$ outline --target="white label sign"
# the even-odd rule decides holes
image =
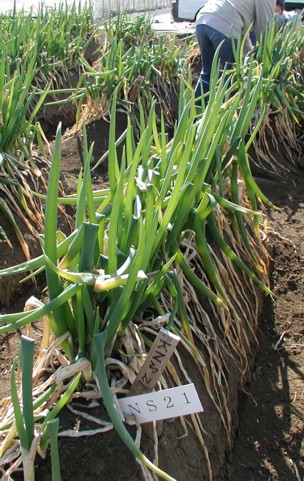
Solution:
[[[169,389],[118,399],[122,411],[125,416],[135,416],[138,422],[142,423],[177,417],[204,411],[196,390],[194,384],[189,384]]]
[[[181,338],[163,328],[161,328],[150,350],[148,355],[137,376],[129,392],[129,396],[133,396],[145,393],[151,392],[156,385],[171,356]]]

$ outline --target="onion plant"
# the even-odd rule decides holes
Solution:
[[[43,154],[43,132],[35,120],[41,106],[52,99],[58,104],[70,101],[78,103],[78,112],[82,112],[82,104],[86,101],[89,114],[94,102],[100,103],[100,114],[108,112],[111,104],[113,91],[117,88],[121,104],[134,112],[134,103],[141,99],[146,110],[149,110],[153,93],[161,102],[161,108],[167,115],[167,121],[172,122],[166,98],[169,92],[177,92],[178,75],[182,72],[181,60],[184,55],[184,49],[176,47],[174,39],[158,37],[152,34],[151,21],[145,17],[139,17],[133,21],[123,15],[106,23],[106,43],[101,45],[99,62],[93,67],[85,58],[86,48],[90,46],[97,33],[97,28],[93,23],[91,6],[77,9],[75,4],[70,7],[61,5],[55,10],[40,6],[34,17],[32,11],[28,16],[23,12],[0,16],[0,42],[3,54],[0,64],[0,108],[2,115],[0,131],[0,151],[17,156],[20,150],[24,159],[29,159],[32,155],[33,144],[37,142]],[[7,180],[1,180],[1,186],[9,198],[2,206],[2,210],[7,212],[26,256],[28,248],[23,241],[14,218],[15,214],[11,199],[19,189],[18,197],[22,206],[18,210],[18,215],[28,223],[32,220],[24,206],[27,197],[21,193],[23,187],[16,181],[16,188],[7,187]],[[79,84],[77,89],[60,89],[63,80],[71,68],[77,68],[79,76]],[[69,96],[68,100],[58,101],[58,96]],[[141,39],[141,45],[130,40],[134,38]],[[6,168],[6,161],[2,165],[2,170]],[[124,36],[127,30],[129,40]],[[35,208],[32,218],[36,218]],[[8,175],[5,171],[3,178]]]
[[[161,111],[166,115],[166,121],[172,124],[174,120],[170,116],[170,110],[168,106],[169,94],[177,96],[179,78],[186,69],[184,61],[188,47],[189,41],[185,41],[178,45],[175,38],[164,35],[157,35],[152,31],[150,18],[143,16],[132,19],[123,14],[105,23],[103,32],[104,40],[100,47],[100,57],[93,66],[86,64],[83,81],[75,93],[71,92],[70,100],[80,99],[81,103],[87,103],[88,116],[92,107],[100,109],[99,115],[105,115],[109,113],[114,91],[117,90],[119,102],[125,109],[135,110],[139,98],[148,112],[152,99],[152,94],[158,98]]]
[[[68,69],[76,67],[94,39],[97,28],[93,21],[93,9],[90,5],[78,7],[74,4],[70,6],[61,4],[54,10],[40,4],[37,12],[32,11],[27,15],[23,10],[17,13],[16,10],[0,15],[0,49],[2,53],[0,64],[0,169],[1,210],[12,226],[20,243],[26,258],[29,258],[29,250],[18,225],[17,216],[21,219],[35,237],[42,228],[40,208],[30,193],[31,188],[38,189],[38,182],[43,186],[44,181],[37,163],[33,159],[34,145],[38,144],[42,156],[44,153],[44,135],[40,126],[36,121],[37,115],[41,107],[46,101],[47,96],[51,94],[50,87],[56,88],[55,95],[60,86],[62,76],[68,75]],[[45,160],[39,159],[40,164],[48,165]],[[10,244],[12,240],[4,232],[5,237]]]
[[[213,210],[217,210],[216,219],[223,208],[250,217],[260,215],[249,206],[241,208],[227,200],[217,201],[216,186],[212,184],[209,192],[203,186],[216,176],[218,165],[214,160],[217,150],[225,151],[228,138],[232,138],[237,124],[232,122],[241,97],[236,96],[229,109],[223,108],[227,88],[223,77],[211,105],[204,111],[204,118],[197,122],[193,94],[184,88],[180,107],[181,117],[175,129],[173,139],[168,143],[163,121],[159,131],[154,103],[145,126],[143,115],[141,137],[136,144],[131,122],[125,134],[125,149],[119,164],[115,144],[110,131],[109,168],[110,191],[93,193],[90,177],[90,164],[91,152],[85,140],[84,165],[81,187],[74,201],[76,206],[75,231],[63,242],[64,248],[57,246],[57,206],[59,199],[57,189],[60,164],[61,133],[58,129],[50,173],[45,218],[44,256],[20,266],[21,270],[45,269],[50,300],[48,304],[27,312],[0,317],[0,333],[16,329],[47,315],[53,331],[58,338],[70,333],[62,342],[62,348],[70,362],[88,360],[96,374],[113,425],[131,450],[144,465],[165,479],[173,479],[146,459],[127,432],[111,399],[111,391],[106,383],[105,359],[109,356],[118,337],[124,336],[135,319],[144,319],[147,306],[162,310],[158,298],[162,289],[170,293],[174,316],[170,316],[171,329],[177,329],[187,342],[192,339],[190,320],[186,310],[181,287],[175,274],[174,268],[209,302],[224,315],[228,326],[230,317],[238,315],[224,288],[219,280],[215,286],[203,280],[188,266],[186,245],[189,230],[193,230],[192,224],[194,216],[199,224],[209,222]],[[259,278],[261,271],[254,273],[238,260],[238,256],[230,254],[231,259],[268,293],[269,289]],[[208,273],[217,271],[210,254],[203,259],[209,263]],[[237,144],[234,151],[230,150],[229,155],[238,157]],[[112,104],[112,117],[114,126],[116,105]],[[9,275],[13,270],[7,269],[1,275]],[[239,122],[244,123],[242,115]]]
[[[280,139],[284,142],[289,156],[290,164],[294,163],[300,147],[297,140],[301,135],[304,112],[303,77],[303,60],[304,32],[303,26],[288,22],[283,28],[278,29],[277,25],[274,23],[267,34],[261,37],[261,41],[252,52],[248,54],[245,62],[243,62],[241,50],[238,50],[236,67],[234,71],[235,89],[242,83],[242,78],[248,75],[248,67],[254,63],[255,67],[252,71],[252,79],[263,78],[263,95],[261,99],[261,109],[263,114],[258,120],[254,118],[251,124],[251,129],[258,130],[258,135],[253,137],[256,151],[264,162],[264,167],[275,171],[277,161],[266,140],[265,129],[272,129],[279,134]],[[272,140],[274,148],[278,148],[278,140],[274,134]]]
[[[5,47],[8,53],[7,59],[12,66],[17,58],[26,58],[34,44],[36,47],[36,61],[39,68],[44,70],[49,64],[54,70],[56,66],[56,61],[62,63],[66,69],[74,66],[76,61],[81,57],[94,38],[97,31],[97,27],[94,23],[93,16],[93,6],[88,2],[83,5],[69,4],[61,2],[55,8],[51,8],[43,3],[39,4],[37,11],[32,8],[28,14],[22,9],[19,11],[8,12],[0,15],[0,24],[1,38],[0,40],[1,50]]]
[[[0,172],[1,210],[14,229],[26,257],[29,257],[28,247],[22,236],[15,217],[17,216],[24,222],[28,229],[36,235],[33,225],[42,228],[41,215],[30,191],[33,187],[37,188],[37,182],[40,176],[39,168],[33,160],[29,161],[32,154],[32,144],[36,138],[41,143],[41,133],[34,120],[36,114],[46,98],[47,90],[42,94],[37,92],[32,86],[35,73],[35,55],[29,57],[22,63],[21,59],[16,59],[13,70],[7,62],[7,50],[4,48],[0,63],[0,110],[1,114],[0,131]],[[30,114],[30,107],[34,101],[36,105]],[[31,180],[32,186],[28,185]]]
[[[273,81],[269,84],[268,95],[267,117],[255,143],[258,152],[264,151],[263,159],[261,164],[276,171],[277,158],[272,154],[271,149],[267,142],[265,132],[266,126],[279,132],[279,139],[274,136],[273,143],[278,150],[279,140],[285,143],[289,163],[292,169],[292,164],[296,163],[300,156],[301,146],[297,139],[301,139],[303,129],[304,107],[303,72],[304,29],[302,24],[298,25],[288,23],[278,32],[274,25],[269,36],[269,42],[263,54],[263,45],[265,46],[266,38],[256,53],[257,60],[267,64],[266,76],[272,77]]]
[[[269,78],[264,77],[264,67],[251,58],[244,65],[238,64],[233,76],[220,75],[216,60],[213,67],[209,102],[198,112],[189,79],[183,79],[180,90],[178,111],[180,116],[174,126],[172,138],[168,138],[163,114],[158,118],[154,100],[146,116],[142,103],[138,102],[138,132],[133,128],[131,111],[123,140],[122,154],[119,159],[115,137],[115,118],[120,88],[119,82],[112,98],[108,160],[109,172],[109,188],[93,192],[91,180],[92,146],[88,145],[84,128],[84,165],[75,195],[62,199],[57,190],[60,171],[61,149],[61,126],[58,127],[51,165],[45,211],[45,232],[42,255],[19,266],[0,271],[0,277],[45,271],[49,299],[46,304],[38,303],[31,311],[0,315],[0,333],[18,329],[45,316],[60,346],[64,365],[44,383],[37,373],[32,405],[37,407],[36,414],[43,419],[43,430],[54,419],[82,380],[89,399],[91,385],[95,382],[114,427],[128,447],[144,467],[164,479],[174,480],[147,458],[127,430],[116,403],[116,394],[126,394],[141,366],[137,358],[142,358],[162,324],[180,336],[182,345],[194,360],[229,439],[231,435],[231,415],[228,408],[229,384],[227,377],[227,358],[232,359],[242,375],[248,369],[247,354],[257,329],[256,305],[243,298],[249,290],[255,298],[259,289],[272,296],[268,283],[268,257],[260,238],[263,204],[273,207],[258,187],[251,173],[248,151],[266,114],[265,104],[268,100]],[[74,231],[58,244],[56,237],[59,202],[74,204],[76,213]],[[180,384],[184,376],[191,383],[191,376],[176,351],[176,364],[171,364],[166,375],[174,385]],[[4,439],[0,447],[0,461],[5,462],[5,454],[12,440],[13,418],[8,416],[3,425]],[[198,415],[192,417],[193,427],[205,453],[204,428]],[[119,381],[111,377],[110,364],[122,373]],[[262,118],[251,130],[253,117],[257,112]],[[40,441],[45,449],[46,435],[44,430]],[[118,40],[117,47],[122,62],[122,47]],[[278,69],[272,72],[272,81],[277,80]],[[207,456],[207,469],[211,480],[210,462]],[[166,380],[160,379],[161,386],[166,386]],[[32,433],[32,416],[29,427]]]
[[[32,378],[34,359],[34,340],[22,335],[21,339],[20,358],[22,377],[22,405],[19,400],[15,373],[16,361],[14,361],[11,372],[11,389],[15,423],[16,429],[19,436],[21,457],[18,459],[16,454],[17,462],[15,468],[22,460],[24,476],[24,481],[33,481],[35,477],[34,466],[37,448],[39,441],[39,435],[35,428],[34,404],[32,394]],[[45,421],[45,428],[43,436],[47,441],[51,441],[52,450],[51,454],[52,462],[52,479],[58,481],[61,479],[58,451],[57,439],[59,423],[58,419],[54,419]],[[15,427],[12,423],[11,430]]]

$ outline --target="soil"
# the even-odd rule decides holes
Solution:
[[[273,292],[279,297],[271,302],[270,297],[265,304],[259,331],[259,349],[248,393],[243,395],[240,405],[240,419],[237,438],[229,463],[229,481],[249,480],[260,481],[283,481],[302,480],[304,475],[304,449],[303,438],[304,416],[304,280],[303,272],[304,250],[303,230],[304,226],[304,171],[299,167],[303,153],[299,163],[294,166],[289,163],[283,145],[275,155],[281,166],[277,173],[256,169],[257,181],[269,200],[281,209],[280,211],[268,210],[268,241],[273,263],[271,281]]]
[[[304,475],[303,417],[304,409],[303,368],[304,348],[304,281],[303,277],[304,235],[304,173],[297,162],[290,164],[281,144],[279,166],[276,172],[267,172],[259,167],[254,167],[257,181],[268,198],[282,210],[267,212],[268,226],[268,246],[272,259],[271,283],[274,293],[279,297],[273,300],[269,297],[265,299],[259,330],[259,349],[246,388],[240,397],[239,409],[232,413],[235,426],[235,446],[230,451],[225,441],[219,446],[213,446],[214,442],[218,443],[219,423],[214,422],[213,431],[208,433],[208,449],[215,452],[212,461],[214,472],[213,481],[301,481]],[[70,438],[59,441],[63,481],[68,481],[77,477],[88,481],[99,479],[110,481],[138,481],[144,479],[140,468],[114,431],[105,434],[77,439]],[[209,476],[203,471],[202,450],[194,433],[184,437],[186,427],[174,420],[170,422],[159,423],[159,443],[160,465],[179,481],[205,481]],[[82,141],[79,135],[64,141],[62,156],[62,183],[66,193],[74,192],[81,163]],[[12,360],[18,351],[20,331],[16,335],[0,335],[1,397],[9,394],[9,372]],[[27,282],[26,288],[7,284],[6,294],[0,300],[6,312],[21,310],[26,298],[34,293],[38,298],[43,286]],[[108,123],[99,119],[88,127],[89,142],[95,141],[93,162],[97,162],[107,149]],[[0,267],[13,265],[24,260],[16,242],[13,251],[4,244],[0,251]],[[35,480],[44,481],[51,479],[49,460],[39,461]],[[94,182],[98,186],[107,181],[107,166],[103,165],[94,173]],[[65,410],[60,419],[61,429],[75,425],[75,416]],[[153,459],[153,444],[148,426],[143,432],[144,446]],[[200,393],[204,399],[205,415],[212,419],[212,407],[206,396]],[[118,136],[124,129],[126,120],[122,113],[117,120]],[[31,238],[31,253],[35,255],[39,252],[39,244]],[[219,450],[227,462],[216,467]],[[77,419],[83,430],[92,426],[89,422]],[[68,215],[62,229],[68,229]],[[42,334],[37,326],[35,336]],[[235,396],[237,402],[239,395],[236,387]],[[15,479],[22,479],[17,475]]]

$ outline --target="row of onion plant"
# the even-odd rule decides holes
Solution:
[[[39,178],[43,184],[42,167],[47,165],[43,131],[37,119],[41,118],[41,108],[62,96],[70,98],[67,100],[78,103],[78,111],[83,113],[83,103],[92,106],[97,98],[100,104],[105,106],[100,114],[109,110],[113,91],[119,83],[121,102],[130,107],[138,97],[140,90],[133,89],[133,101],[128,92],[137,79],[144,79],[146,106],[148,111],[152,98],[152,85],[161,99],[160,86],[155,89],[154,77],[167,79],[167,83],[180,71],[179,64],[183,56],[183,51],[174,48],[173,40],[166,43],[160,36],[157,41],[151,30],[151,20],[141,16],[137,21],[129,19],[124,15],[105,24],[103,39],[97,53],[100,59],[94,69],[86,53],[87,49],[97,49],[98,28],[92,21],[92,6],[79,9],[74,6],[59,6],[58,10],[48,9],[42,5],[34,15],[33,11],[26,15],[24,11],[0,16],[1,46],[3,54],[1,62],[0,79],[0,105],[2,116],[0,127],[0,150],[1,154],[0,173],[0,188],[4,194],[0,204],[1,210],[13,227],[26,257],[29,257],[28,247],[22,237],[16,217],[20,217],[33,234],[41,229],[40,205],[35,205],[27,193],[30,189],[27,178],[31,178],[30,186],[36,188]],[[62,81],[68,79],[70,69],[76,69],[79,80],[78,88],[62,90]],[[122,34],[126,29],[133,38],[142,38],[142,46],[131,47],[130,42],[122,42]],[[170,77],[167,67],[175,56],[175,67],[170,69]],[[156,64],[156,58],[168,58],[162,65]],[[4,230],[0,238],[10,243]],[[169,108],[163,100],[162,110],[169,112]],[[155,46],[150,54],[147,48],[151,43]],[[36,224],[34,230],[31,224],[32,220]],[[120,41],[115,40],[114,30]],[[40,152],[38,160],[36,153]]]
[[[0,16],[0,48],[2,53],[0,65],[0,110],[1,114],[0,131],[0,181],[1,199],[0,206],[1,212],[13,228],[26,258],[29,258],[29,248],[20,230],[19,218],[34,237],[42,228],[41,207],[30,195],[31,187],[39,190],[45,186],[42,173],[43,168],[48,168],[48,162],[42,157],[45,153],[44,142],[45,138],[37,117],[49,94],[50,88],[59,89],[62,83],[62,77],[68,76],[68,70],[80,64],[79,58],[83,58],[87,47],[92,44],[97,28],[93,21],[92,6],[69,5],[61,3],[55,10],[41,4],[37,10],[31,9],[29,13],[22,9],[18,12],[14,9]],[[8,238],[7,233],[1,228],[0,240],[11,244],[12,238]],[[39,159],[36,155],[40,149]]]
[[[270,171],[276,171],[279,161],[275,152],[280,150],[279,143],[284,143],[286,155],[288,155],[288,161],[286,165],[286,170],[294,167],[301,156],[303,137],[304,102],[303,79],[303,63],[304,29],[302,24],[286,23],[283,29],[278,30],[273,26],[268,36],[264,37],[253,53],[258,65],[263,65],[264,77],[270,79],[270,83],[265,83],[264,100],[263,109],[265,116],[254,143],[259,165]],[[267,131],[273,132],[271,146],[267,140]],[[239,75],[242,75],[242,68],[239,68]]]
[[[263,121],[269,88],[276,80],[280,69],[274,68],[264,75],[263,66],[250,56],[242,67],[242,80],[236,73],[237,83],[230,82],[232,77],[220,76],[215,60],[208,103],[199,114],[195,105],[191,79],[184,79],[180,88],[179,117],[169,141],[163,116],[158,119],[154,102],[147,117],[139,101],[139,133],[135,132],[130,119],[123,138],[123,154],[118,158],[115,124],[117,88],[112,101],[108,159],[110,188],[93,192],[91,180],[91,161],[93,145],[88,147],[84,128],[84,169],[80,176],[78,191],[74,196],[60,197],[57,189],[60,173],[61,131],[58,127],[51,167],[45,213],[45,228],[42,256],[0,272],[1,277],[28,273],[30,277],[45,270],[49,299],[47,304],[33,298],[24,312],[0,316],[0,333],[16,330],[43,318],[57,339],[50,345],[47,336],[33,372],[34,390],[30,389],[29,373],[23,368],[23,402],[21,410],[12,369],[12,405],[1,424],[3,439],[0,449],[1,463],[16,468],[23,460],[28,478],[32,480],[34,455],[39,446],[44,451],[51,436],[49,424],[78,388],[88,396],[94,380],[113,424],[105,423],[102,430],[106,431],[113,426],[143,467],[168,480],[175,479],[149,460],[129,433],[116,405],[116,394],[127,394],[141,363],[131,361],[143,358],[160,323],[180,335],[182,344],[196,362],[207,390],[229,437],[231,428],[231,420],[227,402],[229,391],[225,360],[228,352],[243,373],[247,367],[247,353],[250,343],[245,324],[254,338],[257,326],[255,306],[238,298],[238,289],[245,295],[246,287],[255,295],[258,288],[271,295],[267,282],[267,257],[260,240],[262,204],[271,205],[256,184],[250,170],[248,151]],[[60,203],[74,205],[76,210],[74,231],[57,244],[57,207]],[[173,363],[166,376],[174,386],[181,383],[181,372],[191,381],[191,376],[178,356],[179,371]],[[52,355],[62,361],[62,366],[45,381],[41,376],[42,366],[50,365]],[[191,421],[204,450],[204,427],[198,414]],[[122,373],[119,380],[109,379],[108,367],[112,365]],[[31,360],[33,355],[32,342],[24,338],[23,343]],[[58,455],[54,454],[54,467],[58,477]],[[211,479],[211,466],[207,456],[206,468]],[[252,119],[258,111],[259,117],[252,127]],[[61,355],[53,346],[61,346]],[[192,302],[184,302],[188,295]],[[15,437],[17,430],[20,442]]]
[[[0,23],[1,37],[0,41],[1,49],[5,47],[8,53],[7,61],[13,66],[15,61],[29,56],[29,52],[34,44],[37,50],[36,59],[39,68],[47,71],[48,65],[54,70],[57,62],[61,62],[67,69],[74,66],[75,62],[81,57],[96,35],[97,29],[93,16],[93,8],[90,3],[81,5],[60,3],[53,9],[42,2],[35,10],[32,6],[29,12],[22,9],[18,11],[14,10],[0,15]]]
[[[93,65],[86,63],[82,81],[77,90],[71,89],[68,101],[78,101],[82,121],[87,121],[93,116],[110,114],[113,91],[117,91],[118,102],[125,110],[133,110],[138,114],[136,104],[139,99],[142,103],[145,111],[149,111],[153,97],[158,99],[159,106],[166,118],[166,122],[172,125],[176,119],[171,116],[170,95],[177,99],[180,77],[187,67],[186,59],[193,39],[191,35],[181,43],[173,36],[156,34],[152,29],[151,18],[143,16],[136,17],[133,19],[122,13],[117,17],[109,20],[101,27],[100,44],[98,52],[98,58]],[[83,103],[85,107],[85,113],[83,109]]]

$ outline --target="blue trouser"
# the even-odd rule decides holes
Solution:
[[[214,55],[219,45],[221,44],[219,55],[220,66],[223,70],[226,65],[234,62],[234,57],[232,43],[232,39],[224,35],[208,25],[202,24],[196,25],[196,34],[200,50],[202,61],[202,67],[199,80],[198,81],[195,90],[195,98],[199,98],[201,95],[201,85],[203,86],[203,90],[205,93],[209,91],[210,77]]]

